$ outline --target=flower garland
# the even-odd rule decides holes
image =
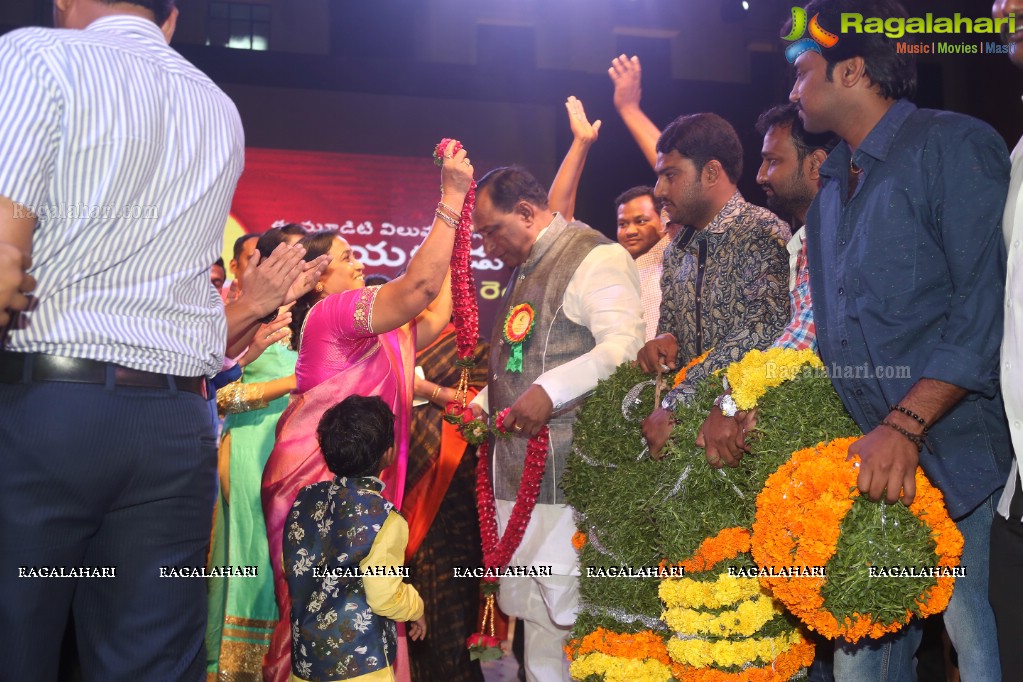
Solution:
[[[605,682],[665,682],[672,679],[671,664],[663,639],[649,630],[634,634],[620,634],[601,627],[580,639],[571,640],[564,650],[572,661],[570,673],[574,679],[585,679],[591,675],[603,676]]]
[[[794,641],[795,637],[790,635],[791,646],[776,656],[772,654],[773,660],[768,666],[757,668],[746,668],[738,672],[733,673],[713,668],[697,667],[676,663],[672,665],[672,673],[676,679],[688,682],[773,682],[777,680],[789,680],[803,668],[807,667],[814,661],[815,645],[799,636],[799,642]],[[794,635],[798,636],[798,632],[793,631]]]
[[[482,444],[478,452],[477,473],[477,499],[485,568],[503,568],[508,564],[521,541],[535,505],[546,466],[549,441],[549,428],[545,426],[528,441],[522,478],[507,528],[503,537],[499,537],[494,496],[489,471],[488,443]],[[504,420],[511,408],[507,408],[498,415],[495,421],[496,429],[504,434]]]
[[[604,682],[667,682],[673,679],[671,668],[667,665],[655,660],[616,657],[601,653],[584,654],[570,663],[570,675],[577,680],[583,680],[593,676],[601,676]]]
[[[770,389],[797,377],[805,364],[818,369],[823,369],[823,364],[812,350],[795,350],[778,347],[774,347],[766,351],[751,350],[738,361],[730,365],[726,371],[726,377],[736,404],[742,410],[749,410],[756,406],[760,398]]]
[[[714,536],[703,541],[692,557],[673,565],[681,568],[687,573],[696,573],[710,570],[719,563],[736,557],[750,551],[751,532],[747,529],[741,527],[725,528]],[[663,560],[659,566],[664,569],[670,566]]]
[[[667,645],[668,653],[674,661],[681,665],[697,668],[707,668],[714,666],[721,668],[736,667],[758,662],[769,663],[775,660],[780,653],[803,641],[802,635],[796,629],[780,635],[736,640],[725,639],[713,641],[702,639],[684,639],[672,638]],[[772,679],[786,679],[779,676]]]
[[[662,618],[676,634],[685,637],[704,635],[711,635],[717,637],[729,637],[736,636],[749,637],[757,632],[770,621],[782,613],[775,605],[773,599],[768,595],[761,593],[750,599],[746,599],[733,608],[720,614],[710,613],[701,610],[676,606],[666,610]],[[722,578],[730,577],[723,574]]]
[[[573,639],[564,648],[570,658],[591,653],[602,653],[613,657],[656,660],[666,665],[670,663],[663,638],[649,631],[632,634],[617,633],[604,628],[598,628],[581,639]]]
[[[762,595],[763,590],[757,578],[741,578],[723,574],[713,581],[699,581],[689,578],[662,580],[658,588],[658,594],[669,608],[683,607],[688,609],[697,608],[718,609]]]
[[[694,358],[688,363],[675,375],[673,383],[673,388],[677,388],[682,383],[686,380],[686,377],[689,370],[703,362],[709,356],[713,349],[711,349]]]
[[[768,480],[758,499],[751,551],[759,565],[793,565],[826,566],[835,559],[840,543],[860,540],[861,549],[851,559],[853,568],[844,567],[842,582],[829,585],[827,577],[760,577],[762,583],[810,628],[829,638],[842,637],[854,643],[863,637],[877,638],[900,629],[915,615],[922,617],[943,611],[951,596],[954,577],[900,578],[896,588],[912,590],[917,596],[906,602],[891,603],[890,590],[877,590],[877,579],[869,577],[870,562],[878,559],[870,551],[898,551],[911,566],[920,565],[907,557],[929,557],[931,566],[949,569],[958,565],[962,549],[962,537],[945,510],[941,493],[931,485],[919,467],[916,472],[916,498],[907,511],[921,521],[930,532],[924,543],[907,544],[912,523],[899,523],[900,505],[885,507],[861,497],[857,485],[858,470],[855,462],[846,460],[849,445],[857,438],[840,438],[795,452]],[[852,517],[854,505],[892,515],[892,523],[871,524],[867,527],[846,527],[845,520]],[[858,610],[839,619],[829,605],[842,597],[841,591],[852,595]],[[889,618],[875,617],[871,611],[899,614]]]
[[[694,437],[721,389],[721,382],[712,375],[694,383],[695,398],[675,411],[675,436],[667,442],[672,455],[659,463],[636,456],[642,449],[639,415],[648,413],[654,404],[655,382],[638,368],[622,365],[609,379],[602,381],[580,411],[564,483],[567,500],[579,515],[580,564],[591,568],[606,565],[646,565],[650,556],[662,556],[661,567],[678,566],[685,570],[685,578],[613,580],[580,577],[580,612],[573,633],[581,641],[600,631],[646,633],[677,649],[685,641],[696,641],[683,622],[672,622],[683,634],[677,638],[661,617],[672,608],[716,610],[708,616],[734,615],[744,603],[764,598],[766,591],[755,577],[718,575],[731,567],[749,567],[755,563],[749,553],[756,498],[768,477],[798,448],[824,440],[860,433],[823,372],[785,371],[786,366],[802,367],[809,361],[790,350],[773,352],[758,368],[763,387],[758,399],[760,411],[756,436],[750,441],[751,453],[737,469],[723,471],[706,468],[703,450],[694,445]],[[695,667],[669,657],[672,679],[705,682],[762,682],[788,680],[813,661],[814,647],[799,636],[792,618],[780,612],[781,604],[774,602],[775,615],[748,639],[735,634],[725,640],[712,633],[695,635],[703,640],[731,643],[749,649],[751,639],[766,643],[764,664],[747,661],[741,664]],[[620,649],[604,648],[599,651],[568,650],[571,660],[586,662],[571,669],[575,680],[606,674],[628,656]],[[718,653],[730,660],[738,660],[737,649],[721,648]],[[789,644],[770,650],[771,639],[785,636]],[[782,380],[769,389],[766,381],[774,376]],[[678,512],[696,506],[701,514]],[[597,652],[605,656],[598,667]]]
[[[472,212],[475,204],[476,183],[473,179],[463,202],[450,262],[453,309],[452,319],[456,329],[456,345],[457,363],[462,371],[454,402],[458,402],[465,408],[468,394],[469,372],[474,365],[473,358],[479,335],[479,319],[474,280],[471,267]],[[443,138],[435,148],[433,155],[436,165],[442,165],[444,152],[449,143],[454,143],[452,154],[456,153],[464,147],[459,141]]]

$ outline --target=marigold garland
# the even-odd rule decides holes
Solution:
[[[774,347],[766,351],[751,350],[738,361],[730,365],[726,371],[726,377],[736,404],[742,410],[752,409],[767,390],[797,377],[805,364],[818,369],[823,369],[823,364],[813,351]]]
[[[604,682],[668,682],[673,679],[671,668],[667,665],[655,660],[616,657],[601,653],[584,654],[570,663],[570,673],[573,679],[580,680],[586,679],[591,676],[602,676]]]
[[[662,618],[677,635],[686,636],[711,635],[717,637],[730,637],[735,636],[748,637],[754,634],[770,621],[782,613],[769,595],[759,594],[751,599],[744,600],[733,608],[717,614],[691,608],[673,607],[666,610]]]
[[[670,657],[680,665],[698,668],[707,668],[714,666],[721,668],[735,667],[757,662],[768,663],[775,660],[780,654],[804,639],[797,629],[777,636],[769,637],[757,637],[736,640],[726,639],[712,641],[704,639],[682,639],[674,638],[668,641],[667,647]],[[777,676],[775,679],[786,679]]]
[[[857,486],[858,470],[854,461],[846,461],[849,446],[857,438],[842,438],[798,451],[769,478],[758,498],[752,545],[753,556],[759,565],[770,566],[805,565],[825,567],[835,554],[843,520],[854,504],[876,504],[860,496]],[[904,616],[889,622],[879,622],[869,613],[856,613],[840,622],[828,608],[822,591],[827,577],[761,577],[761,581],[787,608],[810,628],[829,638],[842,637],[854,643],[864,637],[877,638],[902,628],[914,614],[924,617],[944,610],[951,596],[954,577],[937,577],[936,584],[922,592],[913,605],[907,604]],[[919,467],[916,472],[916,498],[908,510],[928,527],[935,546],[935,567],[957,567],[962,550],[962,537],[948,515],[940,492],[930,484]]]
[[[778,680],[789,680],[802,669],[807,667],[813,662],[815,651],[814,643],[801,638],[800,642],[794,644],[775,658],[771,664],[758,668],[747,668],[734,673],[712,668],[697,668],[677,663],[672,663],[672,672],[677,680],[688,682],[774,682]]]
[[[706,539],[702,542],[693,556],[683,561],[671,565],[662,560],[659,566],[663,569],[673,566],[681,567],[687,573],[696,573],[710,570],[719,563],[736,557],[750,550],[751,533],[748,529],[740,527],[725,528],[714,536]]]
[[[650,631],[645,631],[633,634],[625,634],[614,632],[604,628],[598,628],[581,639],[572,639],[565,648],[566,654],[571,658],[591,653],[600,653],[619,658],[652,659],[668,665],[670,661],[663,638]]]
[[[680,607],[690,609],[700,608],[718,609],[762,595],[763,590],[757,578],[735,577],[723,574],[714,580],[706,581],[699,581],[689,578],[672,579],[662,580],[658,588],[659,597],[670,608]]]
[[[652,557],[662,557],[661,567],[678,566],[686,570],[686,578],[661,581],[655,579],[621,580],[580,579],[580,613],[573,634],[583,639],[600,630],[632,633],[645,632],[654,638],[673,641],[669,627],[651,629],[651,622],[673,608],[716,610],[714,614],[693,613],[706,620],[735,613],[744,605],[767,594],[755,577],[718,575],[733,567],[751,567],[755,560],[748,554],[756,497],[769,475],[799,447],[858,432],[823,372],[786,371],[787,365],[802,367],[806,362],[788,351],[759,364],[762,376],[778,374],[785,386],[763,390],[759,431],[751,443],[753,454],[738,469],[723,471],[706,468],[703,451],[693,445],[694,432],[701,425],[722,383],[712,376],[695,383],[696,393],[691,403],[676,410],[670,459],[659,462],[637,457],[642,450],[640,420],[653,406],[655,391],[653,377],[625,364],[601,384],[581,410],[575,430],[576,453],[570,456],[565,479],[566,496],[579,515],[579,530],[587,537],[579,552],[582,566],[648,565]],[[800,643],[774,651],[764,663],[697,668],[674,661],[670,663],[673,679],[712,682],[764,682],[790,679],[813,660],[814,647],[799,639],[792,617],[781,613],[779,603],[771,605],[777,614],[752,635],[753,640],[790,637]],[[600,653],[609,667],[628,655],[622,650],[584,651],[565,649],[573,661]],[[576,679],[598,680],[604,677],[604,669],[575,667],[571,671]],[[738,634],[725,639],[709,633],[696,636],[713,641],[743,641]],[[672,622],[691,641],[684,622]],[[693,506],[701,508],[701,514],[688,513]]]
[[[686,377],[689,370],[703,362],[709,356],[713,349],[710,349],[704,353],[690,360],[680,371],[676,373],[673,384],[673,388],[678,386],[687,379]]]

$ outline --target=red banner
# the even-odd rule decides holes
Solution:
[[[393,278],[402,271],[431,228],[439,195],[440,171],[428,156],[416,158],[248,148],[246,152],[245,168],[233,200],[232,213],[243,232],[258,232],[290,222],[301,223],[311,230],[335,229],[350,243],[356,256],[364,265],[366,274],[383,274]],[[481,335],[489,335],[496,307],[510,275],[510,269],[501,261],[488,259],[484,253],[481,238],[473,237],[472,263],[480,307]]]

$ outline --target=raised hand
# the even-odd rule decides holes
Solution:
[[[614,105],[618,111],[632,107],[639,109],[642,94],[641,81],[641,67],[639,58],[635,55],[630,58],[623,54],[612,60],[612,65],[608,71],[614,86]]]
[[[451,208],[460,209],[460,203],[469,190],[473,177],[474,170],[468,157],[467,151],[464,147],[457,152],[454,152],[455,142],[451,140],[444,150],[442,162],[442,194],[446,197],[458,197],[458,205]]]
[[[586,145],[590,145],[597,140],[599,131],[601,124],[600,120],[590,123],[586,115],[582,102],[574,96],[569,96],[565,105],[568,113],[570,126],[575,140]]]

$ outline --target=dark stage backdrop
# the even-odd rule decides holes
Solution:
[[[336,229],[351,245],[367,274],[377,273],[395,277],[400,273],[430,230],[439,195],[439,170],[428,157],[415,158],[409,157],[248,148],[246,152],[245,168],[232,204],[232,215],[237,224],[231,228],[245,232],[257,232],[289,222],[301,223],[311,230]],[[499,300],[510,275],[510,269],[502,261],[488,259],[484,253],[481,238],[473,237],[472,263],[480,309],[481,334],[488,337]]]

